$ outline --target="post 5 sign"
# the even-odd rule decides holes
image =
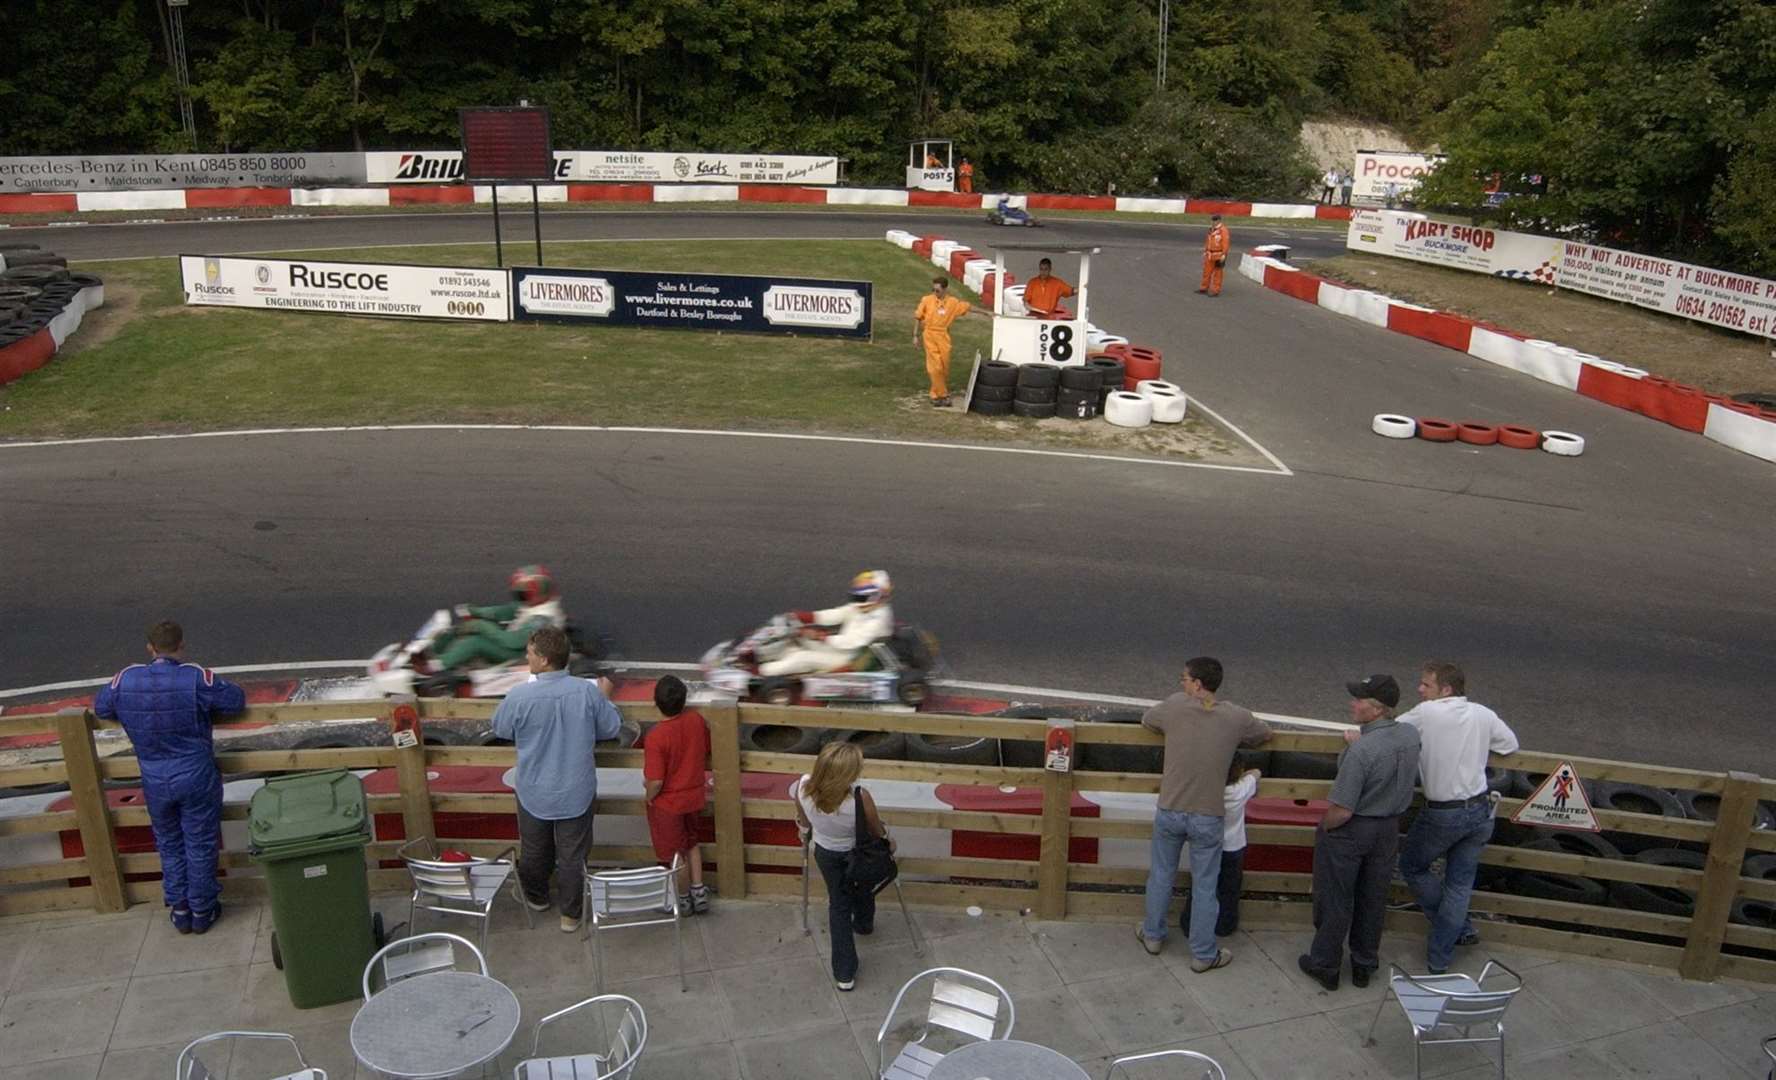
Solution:
[[[995,358],[1014,363],[1046,362],[1064,365],[1082,365],[1086,359],[1086,327],[1082,320],[1045,320],[1022,317],[999,316],[994,319],[993,354]]]

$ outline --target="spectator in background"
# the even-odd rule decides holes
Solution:
[[[1446,973],[1456,945],[1472,945],[1480,940],[1467,914],[1482,851],[1494,832],[1494,807],[1485,772],[1490,754],[1513,754],[1520,746],[1514,733],[1490,708],[1471,702],[1465,694],[1465,673],[1452,663],[1426,662],[1418,686],[1421,702],[1398,719],[1419,731],[1422,747],[1418,765],[1426,805],[1417,813],[1402,845],[1400,871],[1430,924],[1426,948],[1427,966],[1431,974]],[[1432,864],[1441,858],[1445,862],[1441,876],[1432,870]]]
[[[829,929],[832,942],[832,972],[838,990],[853,991],[859,963],[853,934],[869,935],[873,930],[876,903],[874,893],[856,894],[846,885],[847,855],[856,846],[859,803],[866,827],[873,836],[889,838],[869,791],[857,783],[863,764],[862,751],[856,744],[840,740],[822,746],[812,772],[799,778],[790,788],[802,842],[813,841],[813,856],[827,887],[829,906]]]
[[[183,630],[177,622],[161,621],[150,627],[146,636],[150,663],[127,666],[99,691],[92,707],[97,718],[119,721],[134,746],[162,872],[163,898],[177,932],[204,934],[221,916],[217,876],[223,781],[214,759],[211,726],[215,715],[237,713],[246,708],[244,689],[198,665],[183,661]]]
[[[1150,871],[1145,894],[1145,920],[1136,935],[1149,954],[1158,955],[1165,942],[1167,917],[1182,849],[1187,842],[1190,848],[1191,906],[1188,934],[1192,956],[1191,970],[1200,973],[1226,966],[1232,959],[1231,951],[1218,945],[1215,934],[1220,909],[1217,891],[1224,839],[1226,781],[1237,747],[1258,745],[1270,738],[1271,728],[1242,706],[1215,700],[1224,675],[1222,663],[1209,656],[1189,659],[1180,678],[1182,689],[1146,711],[1141,724],[1164,735],[1162,775],[1150,851]]]
[[[1399,199],[1400,188],[1398,182],[1390,180],[1384,185],[1384,202],[1387,209],[1395,209]]]
[[[1322,190],[1319,202],[1329,205],[1333,202],[1339,182],[1339,174],[1334,168],[1328,168],[1321,178]]]
[[[964,157],[961,161],[958,170],[959,189],[962,194],[973,194],[973,182],[974,168],[968,158]]]
[[[536,912],[549,909],[550,877],[554,873],[563,933],[578,930],[582,912],[586,858],[593,838],[593,808],[597,788],[594,743],[617,737],[621,716],[608,697],[612,684],[604,676],[594,682],[569,675],[565,669],[571,654],[566,632],[551,625],[533,632],[526,647],[526,660],[535,680],[517,686],[500,702],[491,721],[494,735],[514,742],[518,759],[514,783],[520,837],[519,880],[527,904]]]
[[[1399,817],[1411,804],[1421,748],[1417,730],[1392,718],[1401,691],[1392,675],[1374,675],[1346,685],[1352,699],[1351,715],[1360,732],[1349,733],[1315,841],[1312,898],[1315,935],[1309,952],[1298,957],[1298,967],[1329,991],[1338,990],[1345,940],[1349,940],[1353,985],[1365,988],[1379,964],[1378,952],[1385,917],[1387,897],[1399,844]]]
[[[1240,900],[1243,889],[1243,857],[1247,842],[1245,826],[1246,805],[1255,795],[1262,772],[1257,768],[1246,768],[1237,753],[1230,767],[1223,794],[1224,814],[1223,839],[1216,890],[1219,912],[1215,926],[1216,937],[1227,937],[1238,929]],[[1188,896],[1180,920],[1180,929],[1188,934],[1191,905]]]
[[[653,700],[663,719],[648,733],[644,743],[644,795],[650,836],[656,856],[663,865],[670,866],[675,856],[683,855],[683,866],[677,883],[680,914],[704,913],[709,909],[709,895],[703,879],[703,867],[698,837],[699,821],[707,800],[706,781],[709,741],[706,721],[695,711],[686,711],[687,687],[683,680],[669,674],[656,681]]]
[[[1349,169],[1341,170],[1339,183],[1340,189],[1340,204],[1344,206],[1350,206],[1354,183],[1354,178]]]
[[[1038,274],[1025,284],[1024,303],[1032,315],[1041,318],[1056,318],[1061,298],[1077,295],[1072,286],[1052,273],[1052,261],[1044,256],[1039,262]]]

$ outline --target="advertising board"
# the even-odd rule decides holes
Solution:
[[[370,263],[346,263],[215,256],[184,255],[179,258],[186,304],[339,314],[502,322],[510,320],[510,274],[506,270]]]
[[[1712,325],[1766,337],[1776,337],[1776,281],[1741,275],[1672,260],[1579,243],[1565,242],[1556,283],[1559,287],[1656,310]]]
[[[261,154],[99,155],[76,156],[0,157],[0,194],[37,192],[145,190],[208,187],[307,187],[360,185],[367,182],[364,153],[275,153]]]
[[[1420,214],[1394,211],[1357,211],[1347,229],[1347,249],[1389,256],[1499,276],[1555,284],[1563,243],[1556,239],[1457,223],[1437,221]]]
[[[567,321],[596,320],[612,325],[658,328],[866,338],[871,336],[872,286],[870,282],[707,274],[520,267],[512,269],[515,320]]]
[[[770,183],[829,185],[839,183],[838,158],[829,156],[668,152],[586,151],[556,151],[554,157],[555,182]],[[373,152],[363,155],[369,184],[459,182],[463,180],[462,152],[454,150]]]
[[[1358,150],[1354,158],[1352,198],[1379,202],[1387,196],[1387,185],[1391,182],[1397,185],[1397,193],[1403,194],[1417,187],[1421,177],[1442,160],[1442,155],[1429,155],[1398,151]]]

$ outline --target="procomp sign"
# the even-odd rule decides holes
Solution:
[[[504,270],[387,264],[343,263],[186,255],[179,260],[187,304],[325,313],[484,321],[510,321],[510,274]]]
[[[1356,152],[1352,192],[1353,198],[1378,201],[1386,199],[1388,184],[1395,185],[1396,194],[1403,194],[1415,188],[1423,177],[1443,159],[1439,156],[1396,151],[1370,151],[1360,150]]]
[[[872,286],[870,282],[756,277],[751,276],[519,267],[512,270],[515,319],[561,321],[596,320],[615,325],[661,328],[869,338],[871,331]]]

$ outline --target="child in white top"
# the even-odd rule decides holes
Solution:
[[[1217,890],[1219,911],[1215,932],[1218,937],[1228,936],[1237,930],[1239,921],[1239,904],[1243,886],[1243,862],[1247,841],[1245,825],[1246,804],[1255,796],[1261,773],[1259,769],[1244,769],[1237,755],[1230,767],[1224,794],[1224,831]],[[1181,919],[1181,927],[1188,934],[1189,906],[1188,898]]]

